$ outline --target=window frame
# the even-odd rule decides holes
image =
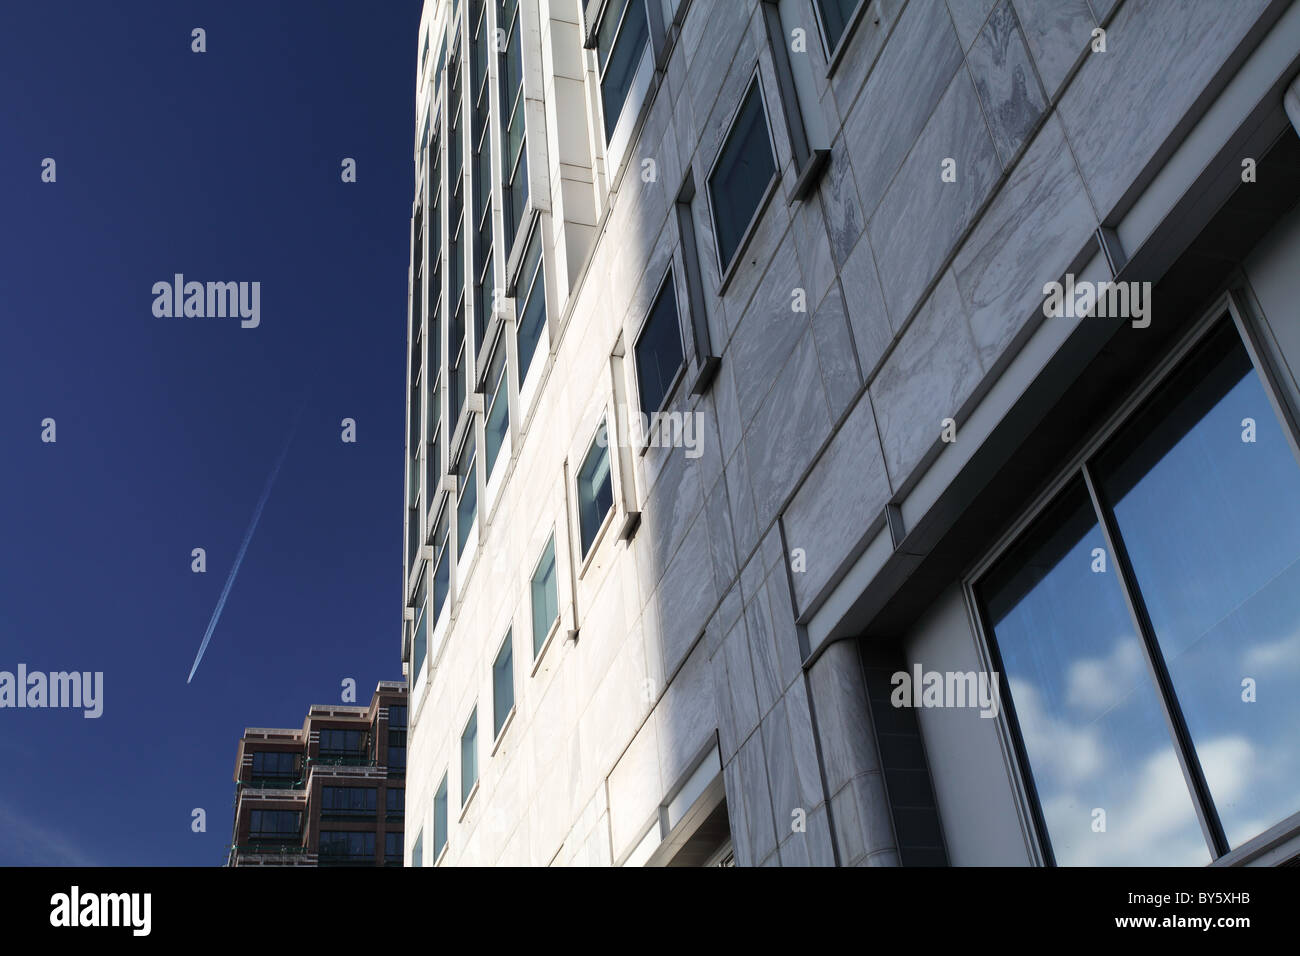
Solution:
[[[674,263],[671,257],[646,313],[642,318],[635,333],[631,350],[633,381],[639,409],[642,414],[650,416],[669,407],[686,372],[689,362],[687,339],[683,333],[680,300],[675,282]],[[681,356],[677,370],[669,380],[659,406],[654,409],[645,408],[641,388],[641,377],[639,361],[639,348],[658,304],[666,290],[673,293],[675,319]]]
[[[513,643],[513,627],[509,627],[494,657],[492,666],[493,732],[493,740],[489,756],[494,756],[506,732],[512,723],[517,709],[517,697],[515,683],[515,657]],[[509,650],[509,673],[510,705],[505,714],[498,718],[498,691],[496,679],[502,654]]]
[[[851,13],[846,19],[844,29],[833,49],[829,44],[819,0],[810,0],[822,48],[827,64],[825,74],[827,78],[833,75],[863,18],[865,11],[874,0],[859,0]]]
[[[653,67],[654,49],[651,16],[648,4],[659,0],[626,0],[618,22],[610,38],[609,51],[604,63],[600,63],[599,33],[605,17],[616,0],[605,0],[593,25],[592,34],[592,48],[596,54],[596,83],[601,107],[600,124],[604,147],[607,152],[615,140],[620,125],[624,118],[624,112],[635,86],[635,81],[629,87],[612,126],[606,132],[607,122],[604,80],[628,19],[628,12],[634,4],[639,4],[646,21],[646,48],[650,53]],[[640,61],[645,55],[644,50],[636,62],[636,71],[640,70]]]
[[[529,596],[530,620],[534,617],[534,605],[533,586],[549,548],[553,572],[555,599],[555,614],[548,625],[546,633],[538,643],[535,620],[530,628],[532,633],[534,654],[531,675],[535,675],[542,659],[559,629],[559,623],[562,616],[559,598],[559,575],[558,546],[555,528],[553,527],[540,549],[529,577]]]
[[[478,791],[481,778],[481,763],[479,759],[480,746],[478,720],[478,704],[477,699],[471,707],[469,714],[464,723],[459,738],[460,745],[459,770],[461,796],[460,809],[462,819]],[[473,740],[471,746],[474,765],[474,776],[471,785],[466,788],[465,777],[466,736],[473,724]]]
[[[729,117],[725,133],[704,178],[704,195],[709,214],[715,260],[719,276],[718,297],[724,296],[775,192],[782,180],[782,169],[773,131],[772,117],[762,79],[761,61],[756,60],[751,76]],[[763,190],[752,214],[736,245],[729,262],[723,264],[718,236],[718,223],[712,186],[714,174],[736,131],[736,123],[752,90],[756,86],[758,90],[761,109],[774,169],[773,175]]]
[[[608,529],[618,512],[618,496],[615,492],[618,475],[615,470],[617,456],[614,452],[619,437],[609,427],[609,413],[605,407],[583,447],[583,454],[572,474],[572,487],[578,546],[583,547],[582,504],[580,480],[582,473],[594,449],[598,447],[597,439],[603,426],[606,437],[604,449],[607,460],[607,479],[610,489],[610,504],[593,532],[591,542],[580,554],[578,578],[582,577],[592,557],[598,549]]]
[[[1073,452],[1000,535],[960,577],[960,587],[979,665],[987,673],[1003,673],[1000,651],[976,590],[992,569],[1033,529],[1037,521],[1057,502],[1073,482],[1083,482],[1096,511],[1098,503],[1091,466],[1114,438],[1146,405],[1221,322],[1227,321],[1234,329],[1267,396],[1296,461],[1300,468],[1300,435],[1293,403],[1277,372],[1277,358],[1261,328],[1261,324],[1238,287],[1218,295],[1194,320],[1109,414],[1087,431]],[[1217,819],[1206,821],[1207,812],[1214,814],[1214,799],[1203,787],[1204,776],[1189,775],[1182,753],[1198,754],[1187,730],[1168,714],[1169,697],[1178,708],[1180,697],[1153,678],[1152,690],[1163,713],[1188,791],[1211,858],[1210,867],[1245,862],[1284,840],[1300,840],[1300,809],[1235,848],[1227,843]],[[1004,765],[1033,865],[1055,866],[1051,838],[1035,787],[1031,763],[1009,690],[994,721]],[[1116,553],[1110,522],[1098,519],[1108,551],[1118,570],[1124,558]],[[1125,574],[1117,573],[1117,583],[1133,616],[1134,598]],[[1143,647],[1144,667],[1151,667],[1144,625],[1134,619],[1133,626]]]

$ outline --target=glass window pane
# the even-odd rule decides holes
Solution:
[[[512,654],[512,635],[508,632],[501,648],[493,665],[493,682],[494,738],[499,735],[506,719],[514,705],[513,669]]]
[[[815,0],[822,25],[828,50],[832,53],[840,42],[850,18],[861,0]]]
[[[724,270],[728,267],[776,171],[761,94],[756,80],[750,87],[709,181],[709,188],[720,259]]]
[[[521,383],[526,377],[546,323],[545,286],[541,260],[541,239],[539,230],[534,232],[525,255],[517,288],[517,312],[518,316],[517,341],[517,351]]]
[[[1300,808],[1300,753],[1295,746],[1300,704],[1300,472],[1280,422],[1275,417],[1264,387],[1231,323],[1224,322],[1113,442],[1096,464],[1104,496],[1113,509],[1189,731],[1230,844],[1236,847]],[[1256,681],[1256,701],[1243,701],[1243,680]],[[1254,441],[1243,441],[1246,418],[1254,422]]]
[[[1093,508],[1080,481],[1071,486],[977,587],[1001,658],[1004,701],[1009,691],[1056,862],[1062,865],[1194,865],[1208,863],[1209,855],[1148,668],[1141,642],[1133,627],[1113,561],[1107,560],[1105,572],[1094,572],[1096,549],[1106,548]],[[1106,811],[1106,831],[1093,831],[1094,809]]]
[[[577,476],[578,511],[583,556],[589,551],[602,524],[613,503],[609,453],[605,424],[602,423]]]
[[[506,367],[505,359],[506,355],[504,339],[500,338],[490,366],[487,381],[489,405],[485,422],[485,450],[488,476],[492,474],[499,453],[509,428],[509,407],[507,391],[508,379],[505,373]]]
[[[434,829],[433,862],[437,861],[447,843],[448,835],[448,788],[447,775],[444,774],[435,795],[434,804]]]
[[[598,57],[603,70],[601,85],[606,142],[612,137],[648,42],[649,32],[644,0],[630,0],[622,26],[616,37],[612,36],[620,3],[612,3],[602,19],[598,33]]]
[[[477,755],[477,708],[472,712],[461,738],[461,782],[462,786],[461,799],[462,805],[467,801],[478,778]]]
[[[671,273],[652,310],[636,346],[636,361],[638,385],[642,413],[649,415],[662,407],[670,385],[677,374],[684,360],[675,295]]]
[[[542,645],[558,615],[558,598],[555,559],[554,536],[552,535],[546,546],[531,581],[531,598],[534,645],[534,654],[539,653]]]
[[[457,558],[461,556],[477,513],[477,493],[474,454],[475,445],[471,435],[462,454],[462,459],[458,466],[458,490],[459,500],[457,508]]]
[[[412,867],[423,867],[422,854],[422,830],[417,836],[416,840],[413,846],[412,855]]]

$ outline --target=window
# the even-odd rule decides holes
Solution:
[[[478,780],[477,739],[477,710],[476,705],[471,711],[470,716],[461,737],[461,799],[462,807],[466,804]]]
[[[299,754],[295,752],[255,752],[253,756],[252,776],[255,780],[296,779],[300,776]]]
[[[319,858],[322,865],[337,864],[369,865],[374,862],[375,850],[375,832],[332,831],[321,830],[319,840]]]
[[[422,856],[422,829],[417,835],[416,841],[413,846],[412,857],[412,867],[423,867]]]
[[[745,96],[708,180],[708,188],[721,272],[726,274],[776,175],[776,167],[759,80],[756,75]]]
[[[413,688],[424,668],[427,645],[428,620],[426,613],[426,583],[425,576],[422,572],[415,594],[415,617],[413,626],[412,668],[410,674],[410,683]]]
[[[471,428],[462,448],[456,467],[457,485],[457,515],[458,545],[457,554],[458,560],[462,555],[477,513],[477,492],[475,470],[475,439]]]
[[[388,709],[388,722],[390,729],[407,728],[408,712],[408,705],[391,705]]]
[[[493,739],[500,735],[506,720],[514,706],[514,696],[512,650],[512,633],[508,631],[492,667],[493,691]]]
[[[366,732],[358,729],[348,729],[326,728],[320,731],[320,741],[319,752],[322,756],[329,755],[348,755],[365,754],[367,747]]]
[[[501,179],[504,184],[505,247],[508,255],[520,227],[528,196],[528,183],[524,108],[521,27],[517,0],[500,0],[497,26],[507,38],[500,56],[499,76],[503,149]]]
[[[301,815],[300,811],[278,810],[252,810],[250,816],[249,841],[270,841],[282,843],[297,842],[301,836]]]
[[[641,412],[649,415],[661,409],[673,382],[685,361],[672,274],[670,270],[635,345],[635,357]]]
[[[817,12],[828,59],[835,53],[856,9],[865,0],[813,0]]]
[[[396,787],[389,787],[386,792],[386,816],[391,819],[404,817],[405,797],[405,793],[404,788]]]
[[[433,819],[434,833],[433,853],[432,860],[436,863],[447,844],[448,838],[448,775],[444,773],[434,797]]]
[[[611,139],[649,40],[649,24],[644,0],[609,0],[601,16],[596,35],[596,42],[606,142]]]
[[[1300,471],[1266,391],[1233,325],[1224,319],[1082,466],[1068,486],[974,586],[985,629],[1013,700],[1009,711],[1020,736],[1026,780],[1036,797],[1046,854],[1060,864],[1196,865],[1223,855],[1294,812],[1300,775],[1289,730],[1300,721],[1300,677],[1273,667],[1300,630]],[[1266,674],[1273,690],[1244,705],[1242,679]],[[1088,824],[1093,807],[1106,808],[1110,838],[1100,838]],[[1243,441],[1243,420],[1255,421],[1255,442]]]
[[[491,477],[499,453],[509,432],[508,377],[506,373],[506,358],[505,337],[499,337],[488,367],[488,374],[485,387],[487,392],[487,405],[485,423],[485,448],[486,474]]]
[[[322,816],[333,818],[360,817],[373,817],[376,812],[377,789],[373,787],[323,787],[322,792]]]
[[[521,385],[526,377],[546,323],[545,285],[542,264],[542,241],[540,228],[534,228],[524,255],[516,292],[517,338],[517,352]]]
[[[582,554],[584,559],[592,546],[606,516],[612,508],[613,504],[609,449],[605,422],[602,421],[584,459],[577,476],[577,493],[579,526]]]
[[[549,539],[531,579],[531,600],[534,652],[535,658],[539,652],[558,616],[558,601],[554,539],[554,533]]]
[[[447,508],[445,504],[440,510],[434,530],[433,540],[434,558],[432,619],[436,624],[446,603],[449,587],[449,570],[450,560],[448,550],[449,533]]]
[[[400,830],[395,832],[389,831],[385,833],[385,863],[391,865],[401,865],[403,858],[403,834]]]

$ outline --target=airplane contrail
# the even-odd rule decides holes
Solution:
[[[297,420],[296,418],[285,446],[277,459],[256,506],[254,513],[206,630],[188,678],[187,685],[191,682],[207,648],[219,618],[223,610],[247,549],[268,499],[273,485],[287,454],[296,430]]]

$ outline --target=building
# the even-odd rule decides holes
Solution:
[[[1011,865],[1277,863],[1300,854],[1300,754],[1289,731],[1300,716],[1300,306],[1300,3],[1263,0],[427,0],[417,42],[402,660],[412,696],[407,864]]]
[[[403,682],[380,681],[368,706],[312,705],[300,729],[246,728],[237,750],[235,814],[227,866],[402,866],[407,722],[407,688]]]

